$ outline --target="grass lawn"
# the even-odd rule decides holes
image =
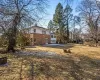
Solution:
[[[19,54],[15,53],[17,54],[0,54],[0,56],[7,56],[8,58],[8,62],[7,66],[0,66],[0,80],[100,80],[100,48],[92,47],[85,46],[76,44],[68,44],[64,46],[55,46],[57,47],[49,46],[36,46],[36,48],[27,48],[26,50],[33,52],[33,53],[36,52],[37,54],[41,52],[54,52],[58,55],[49,57],[47,56],[43,56],[27,55],[21,55],[20,56],[21,52]],[[65,53],[64,54],[63,49],[67,49],[71,48],[70,49],[72,53]]]

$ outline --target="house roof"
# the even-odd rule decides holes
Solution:
[[[45,30],[49,30],[49,29],[42,27],[35,25],[33,26],[32,26],[28,28],[25,29],[37,28],[40,28]]]
[[[33,26],[30,28],[37,27],[35,28],[39,27],[37,28],[48,29],[43,27],[37,26]]]

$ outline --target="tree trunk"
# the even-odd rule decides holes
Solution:
[[[96,41],[96,48],[98,45],[98,36],[96,31],[96,38],[95,43]]]
[[[8,30],[8,35],[9,33],[8,38],[8,46],[7,51],[9,52],[12,51],[10,52],[15,52],[14,46],[15,48],[16,44],[16,37],[17,27],[16,29],[17,25],[14,26]]]
[[[9,42],[7,50],[8,52],[12,51],[10,52],[15,52],[14,46],[15,48],[16,40],[15,41],[14,36],[10,36],[9,38]]]
[[[15,52],[14,48],[16,44],[16,27],[12,27],[14,28],[10,28],[8,31],[8,46],[7,51],[10,52],[10,51]]]
[[[98,45],[98,26],[96,24],[96,28],[95,30],[96,36],[95,34],[96,38],[96,48]]]
[[[69,24],[67,19],[67,37],[69,43]]]
[[[13,21],[12,27],[8,30],[9,34],[8,39],[8,46],[7,51],[9,52],[10,51],[15,52],[14,46],[15,48],[16,44],[16,39],[17,27],[18,23],[19,25],[20,19],[20,14],[16,13],[15,17]]]

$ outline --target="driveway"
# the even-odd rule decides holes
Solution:
[[[45,46],[55,47],[62,46],[66,46],[63,44],[45,44],[47,45],[42,45]]]

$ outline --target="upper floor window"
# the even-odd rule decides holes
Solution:
[[[34,29],[34,33],[36,33],[36,29]]]
[[[46,34],[46,31],[42,31],[42,34]]]

